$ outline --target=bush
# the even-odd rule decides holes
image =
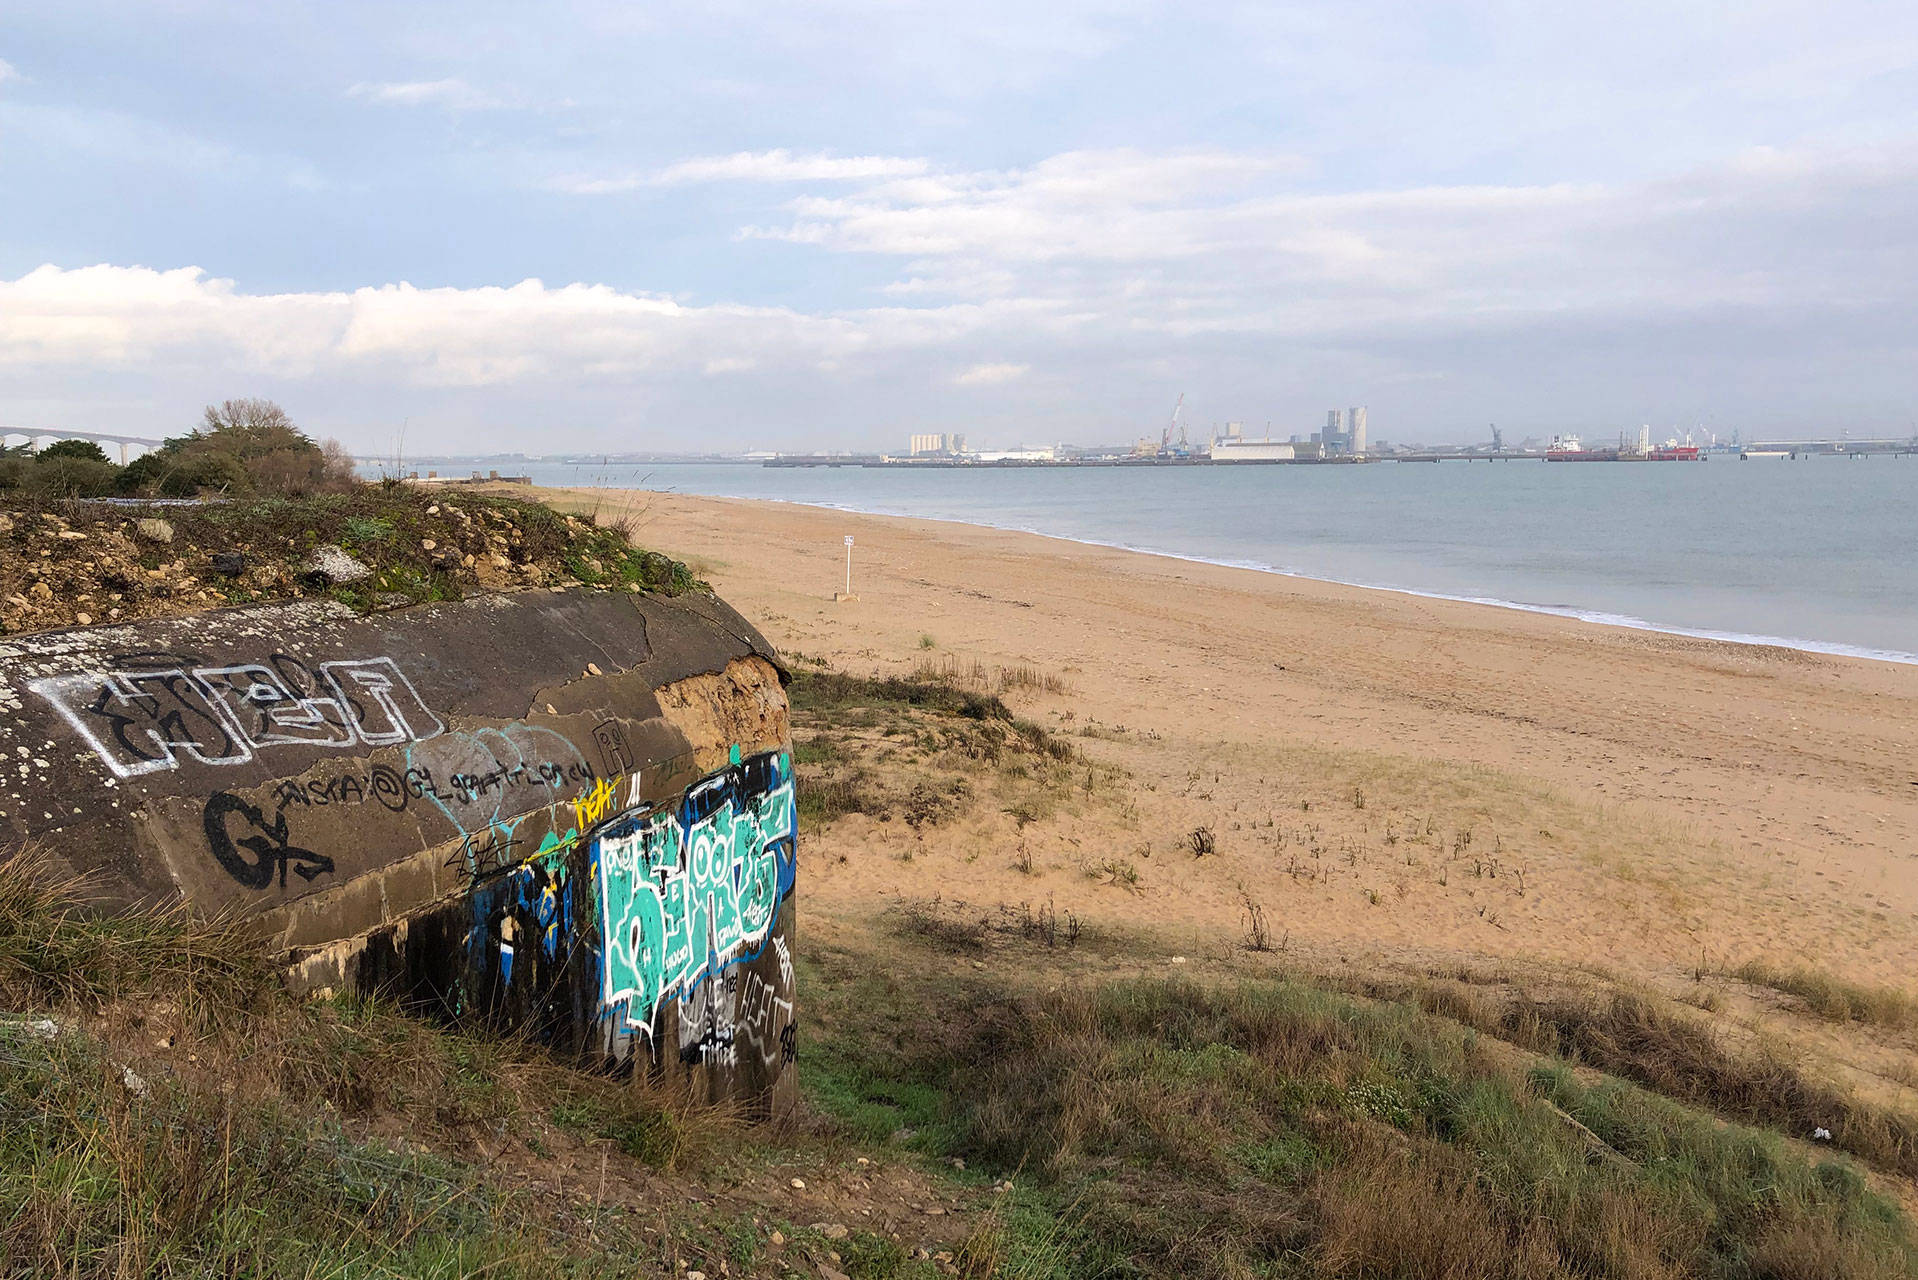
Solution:
[[[241,398],[206,408],[201,426],[184,436],[170,438],[157,450],[142,456],[124,471],[121,488],[126,493],[186,496],[212,491],[234,496],[261,495],[301,496],[344,489],[353,483],[352,459],[337,442],[317,443],[299,429],[281,407],[269,400]]]
[[[25,473],[25,487],[40,496],[57,499],[101,496],[114,492],[119,468],[108,462],[69,454],[53,455],[43,454]]]

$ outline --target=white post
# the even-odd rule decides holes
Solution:
[[[845,595],[849,598],[852,594],[852,551],[854,543],[853,535],[846,535],[844,541],[846,552],[846,576]]]

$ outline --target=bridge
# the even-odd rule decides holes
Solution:
[[[55,428],[42,429],[0,428],[0,446],[11,447],[16,439],[20,439],[36,452],[48,442],[72,439],[119,445],[119,463],[124,466],[135,454],[130,453],[130,447],[137,446],[142,453],[163,445],[162,439],[106,432],[95,432]]]

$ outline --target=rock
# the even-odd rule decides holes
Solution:
[[[172,524],[167,520],[155,518],[140,518],[135,523],[135,530],[138,537],[146,541],[163,544],[170,544],[175,536]]]
[[[28,608],[29,602],[26,596],[19,594],[12,594],[7,597],[7,602],[12,604],[20,608]]]
[[[36,581],[28,590],[28,595],[35,601],[43,602],[51,600],[53,596],[53,592],[50,586],[43,581]]]
[[[828,1239],[836,1241],[848,1238],[850,1230],[842,1223],[814,1223],[811,1229],[819,1233]]]
[[[421,546],[423,550],[431,552],[437,548],[437,542],[433,539],[427,538],[421,540]]]
[[[92,624],[93,620],[91,615],[84,612],[80,612],[75,615],[75,620],[79,626],[88,626]]]
[[[11,533],[14,528],[14,520],[12,516],[0,512],[0,535]]]
[[[80,531],[68,529],[63,529],[58,531],[56,536],[65,540],[85,540],[88,535]]]
[[[686,1273],[685,1280],[707,1280],[706,1272],[696,1270],[690,1270]]]
[[[777,1247],[783,1246],[786,1242],[786,1238],[780,1230],[774,1228],[769,1237],[769,1242],[772,1246]]]
[[[211,566],[214,572],[227,577],[236,577],[245,572],[247,564],[246,555],[240,552],[220,552],[213,555],[211,559]]]
[[[372,570],[338,546],[329,544],[318,547],[307,557],[302,566],[302,574],[312,585],[323,586],[354,583],[371,576]]]
[[[807,1186],[802,1179],[795,1177],[790,1180],[791,1187],[796,1190],[804,1190]]]
[[[851,1280],[846,1274],[824,1263],[818,1263],[817,1268],[820,1280]]]

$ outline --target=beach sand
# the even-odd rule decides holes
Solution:
[[[981,906],[1047,900],[1093,925],[1141,929],[1174,946],[1229,947],[1257,905],[1277,942],[1324,963],[1448,967],[1527,960],[1664,984],[1759,957],[1907,987],[1918,968],[1918,667],[1695,639],[1209,565],[955,523],[857,515],[793,505],[643,493],[587,493],[569,504],[633,518],[637,539],[688,561],[792,659],[861,674],[903,674],[924,663],[1057,676],[1061,693],[1016,684],[1004,696],[1019,714],[1066,736],[1117,779],[1031,826],[993,810],[953,827],[918,830],[853,814],[809,842],[805,891],[810,910],[849,911],[935,896]],[[839,603],[846,534],[854,536],[854,602]],[[1217,849],[1196,858],[1190,833],[1204,827]]]

